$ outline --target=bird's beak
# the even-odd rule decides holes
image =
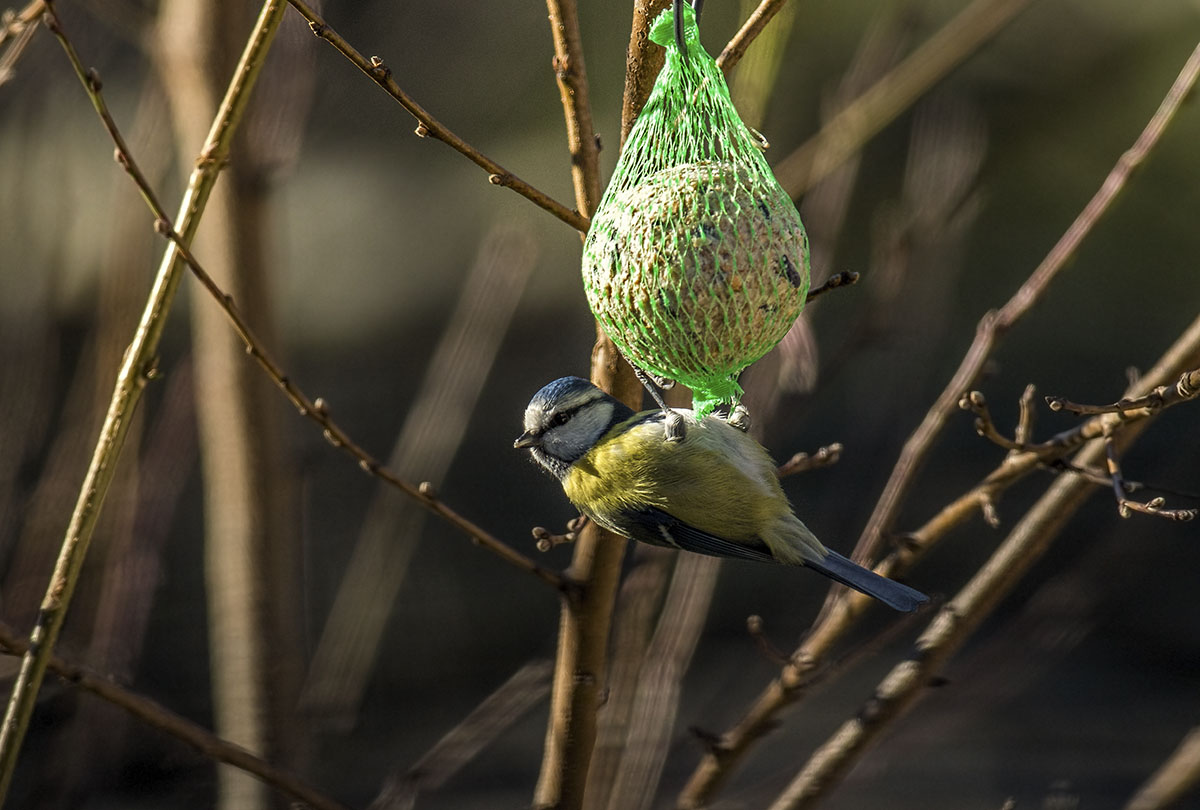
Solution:
[[[526,431],[515,440],[513,445],[515,449],[528,448],[540,444],[540,437],[527,431]]]

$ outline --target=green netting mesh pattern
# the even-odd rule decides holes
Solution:
[[[584,246],[583,275],[588,300],[602,327],[632,363],[654,374],[678,381],[694,390],[694,407],[700,415],[741,396],[735,376],[781,341],[803,307],[809,284],[809,246],[795,206],[771,173],[756,138],[738,117],[721,71],[700,44],[693,9],[684,4],[687,59],[675,47],[672,9],[667,9],[652,25],[651,40],[666,47],[666,62],[620,156],[614,175],[596,212]]]

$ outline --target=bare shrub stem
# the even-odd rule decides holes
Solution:
[[[563,106],[567,132],[568,147],[571,157],[571,172],[578,210],[590,217],[598,204],[601,192],[598,157],[600,151],[593,124],[582,44],[575,0],[547,0],[550,24],[555,53],[553,63]]]
[[[353,457],[361,469],[413,498],[426,509],[467,534],[472,541],[557,589],[568,588],[569,584],[558,574],[541,566],[468,519],[440,500],[434,488],[426,482],[417,486],[394,473],[355,442],[344,429],[333,420],[326,402],[321,398],[310,398],[275,361],[253,332],[231,296],[222,289],[191,252],[187,241],[175,228],[128,147],[104,100],[100,78],[93,70],[85,70],[69,39],[59,29],[58,34],[106,129],[115,144],[114,158],[131,177],[155,218],[155,229],[175,247],[178,256],[222,309],[246,347],[246,351],[260,366],[302,415],[320,426],[326,441]]]
[[[190,746],[204,756],[246,771],[282,793],[317,810],[346,810],[343,805],[316,790],[291,773],[274,766],[241,747],[221,738],[202,726],[175,713],[149,698],[125,688],[85,668],[52,655],[48,663],[47,669],[74,686],[91,693],[103,700],[124,710],[148,725]],[[0,623],[0,647],[15,655],[25,655],[30,643],[19,638],[12,629]]]
[[[586,232],[589,225],[589,216],[568,208],[506,169],[462,139],[430,114],[405,92],[393,78],[390,70],[379,56],[365,57],[329,26],[317,11],[301,0],[289,0],[290,4],[307,20],[314,34],[329,43],[406,109],[419,122],[415,132],[420,137],[431,137],[444,143],[489,173],[489,182],[495,185],[509,188],[579,231]]]
[[[891,533],[896,511],[932,442],[978,374],[1000,332],[998,327],[1008,328],[1029,307],[1086,236],[1126,182],[1132,169],[1143,161],[1173,117],[1200,73],[1200,46],[1189,59],[1147,127],[1131,149],[1122,156],[1094,198],[1013,298],[998,312],[990,312],[980,321],[975,340],[954,376],[905,447],[859,545],[870,539],[869,552],[856,551],[856,558],[868,559],[885,533]],[[739,722],[718,738],[703,758],[679,797],[678,808],[697,808],[705,805],[759,740],[777,724],[779,712],[799,699],[813,674],[832,647],[868,606],[869,600],[854,592],[845,592],[823,614],[820,621]],[[1102,435],[1102,422],[1093,420],[1048,442],[1043,455],[1029,451],[1011,455],[979,485],[947,506],[917,531],[906,534],[903,541],[874,568],[884,576],[895,576],[905,571],[917,555],[982,508],[986,515],[996,495],[1043,462],[1051,460],[1051,447],[1059,458],[1085,441]]]
[[[157,348],[181,274],[182,263],[178,244],[171,242],[166,249],[144,311],[119,371],[109,408],[61,548],[54,571],[11,694],[0,737],[0,803],[7,793],[28,723],[71,598],[135,408],[147,381],[154,375]],[[282,0],[265,1],[190,178],[177,219],[182,240],[186,245],[195,233],[208,198],[228,154],[230,144],[286,5]],[[46,20],[52,30],[62,31],[52,5],[46,2]],[[75,53],[60,36],[69,57]],[[78,56],[71,60],[78,67]]]

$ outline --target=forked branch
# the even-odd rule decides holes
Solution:
[[[301,0],[289,0],[290,4],[307,20],[314,35],[328,42],[409,112],[419,122],[415,132],[420,137],[431,137],[444,143],[489,173],[489,182],[495,185],[509,188],[579,231],[586,232],[589,225],[588,217],[565,206],[512,173],[468,143],[431,115],[404,91],[393,78],[391,71],[379,56],[365,57],[330,26],[317,11]]]
[[[886,537],[892,537],[897,512],[929,448],[950,415],[956,410],[963,391],[969,390],[1000,335],[1031,307],[1123,188],[1134,168],[1145,160],[1195,84],[1200,68],[1200,47],[1196,48],[1134,146],[1122,156],[1095,196],[1023,286],[999,312],[988,313],[979,324],[976,337],[951,381],[906,444],[856,550],[856,558],[870,559]],[[810,679],[832,647],[867,609],[870,599],[850,590],[839,597],[740,721],[723,735],[703,758],[677,801],[678,808],[703,808],[755,744],[775,727],[780,712],[803,696]],[[1011,453],[983,482],[947,506],[917,531],[906,533],[873,570],[887,577],[901,575],[922,552],[981,510],[994,518],[995,495],[1049,460],[1036,452]],[[1059,458],[1104,433],[1103,415],[1052,439]],[[1194,365],[1195,352],[1200,350],[1200,320],[1196,321],[1173,350],[1174,370],[1159,385]],[[1191,346],[1192,355],[1177,355],[1179,345]],[[1032,412],[1025,419],[1025,425],[1032,425]]]
[[[47,23],[59,39],[115,147],[114,158],[132,179],[153,215],[155,229],[173,245],[181,259],[226,315],[251,356],[302,415],[319,425],[327,442],[353,456],[361,469],[413,498],[430,511],[468,535],[473,542],[491,551],[510,563],[558,589],[567,587],[566,581],[558,574],[540,565],[457,512],[442,501],[428,482],[416,486],[397,475],[353,440],[331,416],[327,403],[321,398],[310,398],[282,369],[255,335],[231,296],[220,287],[192,253],[187,242],[175,228],[128,147],[104,100],[101,79],[95,70],[85,70],[74,45],[52,15]]]
[[[93,694],[109,703],[122,709],[146,724],[188,745],[208,758],[246,771],[287,796],[317,810],[345,810],[344,806],[308,785],[294,775],[263,760],[242,747],[217,736],[202,726],[175,713],[145,696],[129,690],[88,669],[54,656],[48,663],[48,670],[75,687]],[[25,655],[30,644],[21,638],[10,628],[0,623],[0,647],[14,655]]]
[[[976,430],[981,436],[1013,453],[1029,452],[1040,458],[1042,463],[1055,470],[1068,470],[1085,477],[1093,483],[1111,487],[1115,495],[1119,514],[1123,517],[1129,517],[1133,511],[1178,521],[1187,521],[1196,517],[1200,509],[1165,509],[1165,497],[1156,497],[1144,502],[1129,498],[1128,494],[1146,487],[1125,480],[1117,456],[1115,435],[1105,436],[1106,460],[1106,473],[1066,462],[1062,457],[1063,449],[1069,445],[1061,435],[1041,444],[1031,444],[1027,438],[1022,439],[1023,431],[1018,427],[1017,438],[1010,439],[999,432],[995,425],[982,393],[973,390],[960,399],[960,407],[976,414]],[[1172,390],[1169,386],[1160,386],[1148,395],[1134,399],[1121,400],[1113,406],[1080,406],[1093,415],[1117,414],[1120,419],[1136,419],[1155,414],[1164,408],[1193,399],[1194,395],[1163,397],[1163,391]],[[1192,375],[1200,376],[1198,372],[1187,372],[1180,377],[1180,383],[1186,383]],[[1024,406],[1022,410],[1023,422],[1029,412]],[[1023,406],[1028,397],[1022,397]]]
[[[84,559],[131,423],[135,407],[156,364],[157,347],[168,317],[181,272],[179,246],[172,241],[166,250],[132,342],[125,353],[101,431],[75,505],[45,597],[9,701],[0,736],[0,803],[7,793],[36,699],[82,568]],[[224,160],[286,5],[280,0],[266,0],[254,26],[191,177],[181,205],[177,223],[183,245],[190,243]],[[45,2],[47,13],[53,14],[51,3]],[[90,85],[85,76],[81,76],[86,89]]]
[[[1105,413],[1121,413],[1145,409],[1156,410],[1166,407],[1178,401],[1190,400],[1200,395],[1200,369],[1194,369],[1181,375],[1174,384],[1161,386],[1142,397],[1122,399],[1107,405],[1085,405],[1075,403],[1065,398],[1056,396],[1049,396],[1045,399],[1052,411],[1064,411],[1081,415],[1089,415]]]

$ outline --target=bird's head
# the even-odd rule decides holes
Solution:
[[[529,448],[535,461],[560,479],[565,476],[570,465],[585,455],[612,426],[633,414],[630,409],[589,382],[577,377],[563,377],[545,386],[535,394],[524,413],[524,431],[514,442],[514,448]]]

